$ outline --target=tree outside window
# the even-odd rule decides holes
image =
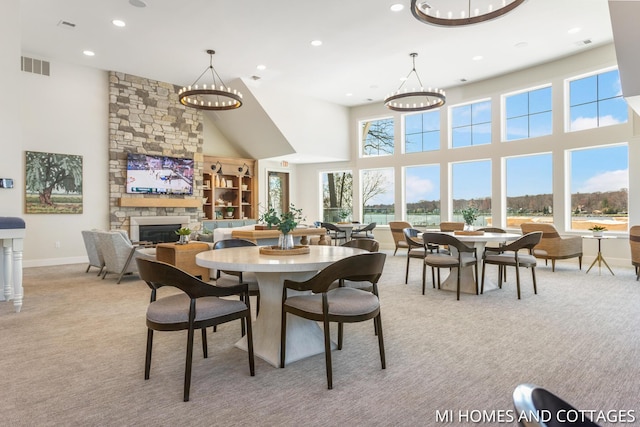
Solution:
[[[336,222],[350,220],[353,218],[353,176],[351,171],[337,171],[333,172],[326,172],[321,174],[323,193],[323,222]]]
[[[364,157],[371,156],[377,156],[392,155],[394,152],[394,122],[393,118],[388,118],[377,120],[361,122],[361,134],[362,154]]]
[[[394,173],[393,168],[386,168],[382,169],[370,169],[361,171],[362,183],[362,190],[361,195],[363,223],[368,223],[375,222],[379,225],[384,224],[394,220],[395,215],[394,198]]]

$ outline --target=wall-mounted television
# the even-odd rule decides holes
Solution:
[[[193,194],[193,183],[194,163],[193,159],[182,158],[154,155],[132,153],[128,153],[127,166],[127,175],[126,192],[132,194],[160,194],[189,195]]]

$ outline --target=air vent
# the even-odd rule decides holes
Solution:
[[[73,23],[68,21],[62,20],[60,20],[57,25],[64,28],[73,29],[77,26]]]
[[[588,45],[592,43],[592,40],[590,39],[586,39],[580,42],[583,45]]]
[[[261,77],[254,75],[250,77],[252,80],[256,81],[261,79]]]
[[[22,71],[41,75],[50,76],[50,62],[22,56],[21,59],[21,69]]]

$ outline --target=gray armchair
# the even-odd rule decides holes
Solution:
[[[137,273],[137,265],[134,259],[141,258],[155,260],[155,248],[146,248],[133,245],[126,235],[126,234],[119,231],[109,231],[107,232],[97,232],[98,250],[102,253],[105,265],[102,277],[104,279],[108,273],[118,274],[118,278],[117,283],[119,284],[125,274]]]
[[[99,230],[82,230],[81,232],[86,250],[89,262],[86,271],[87,273],[91,267],[99,268],[98,276],[102,273],[104,266],[104,261],[102,253],[98,249],[97,234]]]

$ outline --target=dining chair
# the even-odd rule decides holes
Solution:
[[[365,227],[358,228],[352,231],[351,236],[352,239],[374,239],[373,231],[376,227],[377,223],[373,222],[363,226]]]
[[[461,274],[462,268],[475,266],[475,293],[478,294],[478,273],[477,252],[475,247],[469,247],[454,236],[447,234],[435,232],[426,232],[421,235],[425,246],[441,246],[445,245],[451,248],[455,248],[455,251],[450,250],[450,253],[434,252],[427,252],[424,258],[422,274],[422,293],[425,294],[425,283],[426,267],[430,266],[432,270],[432,279],[434,276],[434,269],[437,269],[438,290],[441,284],[440,273],[440,268],[457,268],[457,285],[456,292],[457,300],[460,300],[460,290]]]
[[[543,388],[532,384],[519,384],[515,389],[512,396],[516,416],[521,427],[565,427],[570,425],[584,427],[599,427],[599,425],[593,422],[584,412],[577,409],[558,396]]]
[[[325,360],[328,389],[333,389],[332,374],[332,363],[330,329],[330,322],[338,322],[338,340],[337,349],[341,351],[343,342],[343,324],[365,321],[373,319],[377,333],[382,370],[386,368],[386,364],[377,283],[382,273],[386,257],[385,253],[375,252],[354,255],[335,262],[322,270],[310,279],[302,282],[288,280],[284,281],[282,300],[280,367],[285,368],[286,344],[286,330],[287,314],[293,315],[323,323],[325,351]],[[347,287],[330,288],[335,281],[346,278],[372,282],[373,293]],[[302,291],[311,291],[311,294],[289,295],[289,290]]]
[[[344,240],[346,243],[346,235],[347,235],[345,230],[341,229],[334,224],[325,222],[322,223],[322,228],[325,228],[327,231],[327,233],[330,237],[334,245],[337,245],[339,241]]]
[[[636,277],[637,282],[640,278],[640,225],[635,225],[629,228],[629,240],[631,255],[631,262],[635,269]]]
[[[543,235],[541,241],[535,249],[533,254],[538,258],[545,260],[545,265],[549,259],[552,265],[552,272],[555,272],[555,264],[556,260],[561,259],[578,258],[579,268],[581,271],[583,253],[582,242],[582,237],[578,236],[561,236],[556,228],[553,224],[529,222],[521,224],[522,233],[525,234],[536,231],[542,231]]]
[[[454,222],[444,221],[446,222],[441,222],[439,226],[441,232],[449,232],[460,231],[464,230],[465,223],[463,222]]]
[[[489,233],[500,233],[505,234],[506,230],[502,228],[498,227],[495,227],[490,226],[486,227],[482,227],[477,229],[477,231],[483,231]],[[504,281],[506,281],[506,270],[503,265],[502,270],[503,270],[502,275],[503,282]],[[486,246],[496,247],[496,243],[491,244],[493,243],[488,242]],[[506,242],[497,242],[497,247],[503,246]]]
[[[409,247],[405,238],[403,231],[406,228],[412,228],[412,226],[409,222],[403,221],[391,221],[388,223],[395,245],[395,249],[393,255],[395,256],[398,249],[400,248],[409,250]]]
[[[536,259],[533,255],[534,247],[540,242],[543,233],[540,231],[529,233],[510,243],[497,248],[493,247],[485,247],[483,255],[483,261],[481,287],[481,295],[484,291],[485,271],[486,264],[498,265],[498,285],[502,289],[503,277],[503,272],[507,266],[515,267],[518,300],[521,299],[520,276],[519,267],[531,268],[533,283],[534,294],[537,294],[537,289],[535,273]],[[519,250],[526,250],[527,254],[520,254]]]
[[[210,285],[172,265],[158,261],[138,258],[136,260],[140,276],[151,289],[151,300],[146,312],[146,322],[148,330],[145,363],[145,380],[149,380],[151,364],[153,337],[153,331],[172,331],[187,330],[187,347],[183,396],[185,402],[189,400],[193,353],[194,330],[201,329],[203,352],[204,358],[208,358],[206,328],[239,319],[246,326],[250,375],[255,376],[250,304],[247,284],[241,283],[231,287],[222,288]],[[171,287],[179,289],[181,293],[158,298],[158,290],[163,287]],[[240,301],[222,298],[235,295],[240,297]]]
[[[341,246],[345,247],[349,247],[362,249],[371,252],[379,252],[379,242],[373,239],[354,239],[356,240],[351,240],[341,245]],[[347,279],[340,279],[338,285],[340,286],[344,286],[364,290],[369,292],[373,292],[373,287],[371,283],[366,280],[362,281]]]
[[[215,281],[215,286],[222,287],[231,287],[235,286],[239,283],[245,283],[248,287],[248,295],[256,297],[256,315],[259,315],[260,303],[260,293],[257,279],[255,273],[251,272],[216,270]],[[249,240],[238,238],[217,240],[213,245],[212,250],[216,250],[230,248],[257,246],[255,242]],[[244,325],[242,325],[242,336],[245,335]]]
[[[405,284],[408,284],[408,280],[409,268],[410,259],[415,258],[424,259],[426,253],[424,245],[422,241],[418,237],[420,230],[413,228],[404,228],[403,231],[408,248],[405,277]]]

